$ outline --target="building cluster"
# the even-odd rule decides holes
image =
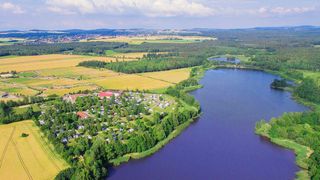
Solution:
[[[71,94],[63,96],[63,100],[75,104],[77,99],[82,97],[95,96],[100,100],[95,102],[100,104],[98,108],[95,104],[91,104],[89,109],[85,109],[81,111],[69,112],[77,114],[78,119],[74,126],[73,124],[74,129],[68,129],[66,125],[57,125],[57,130],[54,131],[56,138],[60,136],[61,142],[68,143],[70,140],[82,137],[89,139],[99,134],[103,134],[107,143],[109,143],[114,140],[124,140],[137,130],[137,119],[143,120],[144,118],[148,119],[152,118],[153,113],[157,112],[161,114],[165,113],[168,110],[172,110],[176,104],[174,100],[164,95],[135,92],[109,91],[103,91],[98,93],[86,94]],[[54,117],[51,116],[45,120],[40,118],[39,123],[41,126],[46,125],[47,121],[54,122]],[[101,102],[113,98],[112,106],[106,106]],[[91,132],[92,126],[94,126],[96,133]],[[108,110],[104,109],[108,107]]]
[[[101,99],[107,98],[111,98],[113,96],[118,97],[124,92],[120,91],[102,91],[98,93],[94,93],[93,95],[97,96]],[[93,94],[68,94],[64,96],[63,95],[63,100],[68,102],[75,103],[76,99],[79,97],[91,96]]]

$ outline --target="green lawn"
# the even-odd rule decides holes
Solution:
[[[313,79],[316,80],[317,80],[317,81],[320,85],[320,72],[316,72],[312,71],[301,70],[302,74],[303,72],[304,77],[308,77]]]
[[[30,71],[28,72],[22,72],[18,74],[19,76],[26,77],[36,77],[37,75],[37,73]]]
[[[118,54],[118,53],[112,50],[106,50],[105,53],[106,56],[113,56],[117,54]]]
[[[28,105],[24,106],[16,107],[13,109],[15,113],[20,114],[21,114],[25,113],[30,105]],[[33,109],[33,111],[38,112],[42,111],[41,110],[38,104],[32,104],[31,106]]]

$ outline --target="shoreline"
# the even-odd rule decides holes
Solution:
[[[295,154],[295,162],[300,169],[296,174],[296,179],[300,180],[305,179],[310,179],[308,172],[308,166],[306,162],[309,158],[313,151],[310,147],[304,146],[297,143],[293,141],[286,139],[271,138],[267,133],[260,132],[256,129],[255,133],[260,136],[267,138],[270,142],[280,146],[287,149],[292,150]],[[175,130],[165,139],[161,141],[152,148],[144,152],[127,154],[111,161],[114,167],[120,166],[123,163],[127,162],[131,159],[136,160],[144,158],[149,156],[157,152],[172,140],[176,137],[180,135],[185,129],[189,127],[190,124],[196,121],[196,119],[200,117],[201,113],[198,116],[185,122],[186,123],[182,124]],[[208,70],[223,69],[232,69],[247,70],[260,71],[271,74],[279,76],[286,79],[293,80],[283,76],[280,72],[263,69],[258,67],[254,67],[243,65],[212,65],[214,66],[207,67],[195,66],[200,68],[199,74],[192,78],[194,78],[200,81]],[[308,107],[313,110],[319,107],[316,104],[306,101],[291,94],[291,98],[296,102],[300,104],[304,105]],[[186,92],[190,92],[199,89],[203,87],[200,83],[199,85],[189,87],[184,90]],[[283,90],[291,93],[293,93],[287,90]]]
[[[110,161],[113,167],[115,167],[119,166],[123,163],[125,163],[132,159],[136,160],[144,158],[149,156],[155,153],[165,146],[167,144],[176,137],[178,136],[187,128],[200,117],[202,113],[200,112],[197,116],[188,120],[184,123],[180,125],[173,131],[163,140],[159,142],[153,147],[145,151],[137,153],[132,153],[124,155],[121,157],[114,159]],[[204,77],[206,71],[212,68],[205,68],[201,66],[196,66],[191,68],[200,68],[199,72],[196,76],[192,77],[190,75],[188,79],[193,78],[194,78],[198,81],[200,81],[200,79]],[[200,85],[186,87],[182,90],[186,93],[194,91],[203,87],[203,85],[199,84]],[[185,106],[188,106],[184,102]],[[200,107],[201,109],[201,104]]]
[[[110,161],[113,165],[115,167],[119,166],[123,163],[125,163],[129,161],[131,159],[136,160],[144,158],[149,156],[155,153],[165,146],[167,144],[176,137],[178,136],[187,128],[200,117],[201,114],[199,114],[199,115],[193,118],[178,126],[175,130],[171,132],[169,136],[163,140],[159,142],[153,147],[152,148],[142,152],[136,153],[131,153]]]
[[[310,179],[309,174],[307,161],[313,152],[313,151],[310,147],[299,144],[291,140],[287,139],[272,138],[268,133],[269,132],[261,131],[262,127],[258,129],[256,127],[255,132],[255,133],[261,137],[265,137],[266,138],[272,143],[278,145],[283,148],[291,150],[295,153],[295,162],[298,166],[300,169],[296,174],[296,178],[297,180],[301,180]],[[279,76],[287,80],[291,80],[295,82],[296,82],[296,80],[287,76],[283,75],[281,72],[265,69],[243,65],[219,65],[219,66],[208,68],[209,69],[231,69],[248,70],[261,71],[267,73],[268,73]],[[292,92],[287,89],[282,90],[286,91],[291,93],[291,98],[296,102],[309,108],[310,108],[311,111],[316,111],[314,110],[320,109],[319,105],[316,104],[295,96]],[[268,121],[266,125],[270,125],[268,123]]]
[[[269,130],[271,125],[267,123],[258,128],[255,129],[255,133],[261,137],[265,138],[270,142],[279,146],[286,149],[292,150],[295,154],[295,162],[300,169],[296,174],[296,179],[299,180],[310,179],[308,172],[308,166],[307,162],[313,151],[310,147],[299,144],[289,139],[275,138],[270,137]]]

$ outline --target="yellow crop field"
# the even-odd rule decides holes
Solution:
[[[27,63],[34,62],[34,63],[38,62],[51,61],[55,61],[68,59],[79,58],[83,57],[84,56],[76,55],[70,55],[56,54],[52,54],[50,55],[46,55],[28,56],[20,56],[5,58],[1,59],[0,63],[1,67],[3,65],[7,65],[19,63]]]
[[[28,88],[24,87],[26,88],[17,88],[12,91],[12,93],[17,94],[22,94],[28,96],[32,96],[36,95],[39,91]]]
[[[152,78],[160,80],[165,81],[172,83],[178,83],[189,78],[190,73],[191,69],[189,68],[183,68],[185,69],[180,69],[164,71],[156,72],[144,73],[140,74],[143,76]]]
[[[132,74],[128,75],[129,74],[125,74],[121,75],[112,77],[108,77],[90,81],[100,86],[107,89],[120,89],[124,90],[126,89],[133,90],[137,89],[141,90],[146,89],[144,90],[151,89],[157,89],[167,87],[173,84],[166,82],[163,81],[150,78]]]
[[[68,164],[62,159],[53,151],[52,147],[41,135],[38,127],[34,123],[33,121],[27,120],[29,121],[24,121],[7,125],[0,125],[0,154],[1,152],[0,161],[0,179],[13,180],[17,179],[21,180],[26,179],[37,179],[41,180],[52,179],[58,174],[58,172],[68,167]],[[21,137],[22,132],[29,135],[26,137]]]
[[[81,77],[83,79],[98,78],[114,76],[120,74],[109,70],[102,70],[90,68],[80,67],[68,67],[70,68],[65,68],[49,69],[41,70],[37,71],[38,75],[41,76],[53,76],[57,77],[74,78],[79,78]]]
[[[113,61],[124,59],[125,61],[136,60],[146,54],[142,52],[136,53],[124,53],[108,52],[110,56],[108,57],[81,56],[75,55],[63,55],[59,54],[49,55],[32,56],[12,57],[2,58],[0,62],[0,72],[14,70],[21,71],[24,73],[19,73],[17,78],[0,79],[0,91],[10,93],[10,95],[18,95],[20,94],[29,96],[38,94],[41,90],[45,96],[52,94],[63,95],[67,93],[76,92],[80,90],[93,90],[102,87],[108,89],[141,89],[154,89],[165,88],[188,78],[191,69],[182,69],[158,72],[138,74],[128,74],[118,73],[110,70],[89,68],[76,66],[79,62],[88,60]],[[124,56],[126,58],[120,58]]]
[[[80,62],[84,61],[93,60],[97,60],[109,62],[113,61],[113,62],[117,61],[115,57],[108,57],[88,56],[68,55],[56,54],[52,54],[54,55],[50,55],[28,56],[12,57],[6,58],[2,58],[0,62],[0,72],[5,72],[14,70],[18,72],[31,71],[46,69],[63,68],[68,67],[72,67],[77,66]],[[135,60],[137,59],[133,59],[126,58],[120,60],[129,61]]]
[[[11,93],[14,94],[21,94],[25,95],[30,96],[34,95],[38,93],[38,91],[31,89],[23,85],[19,84],[15,84],[4,82],[0,82],[0,91],[5,92]]]
[[[98,88],[97,86],[93,85],[82,85],[84,86],[79,86],[68,88],[60,88],[48,89],[43,92],[46,95],[50,95],[55,94],[61,96],[62,96],[69,93],[75,93],[81,90],[81,91],[86,90],[94,90]]]
[[[58,78],[60,79],[39,79],[39,81],[34,82],[30,83],[26,83],[30,86],[37,87],[45,87],[62,86],[68,86],[77,84],[81,83],[80,81],[72,79],[62,78]]]

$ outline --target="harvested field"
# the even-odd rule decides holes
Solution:
[[[43,92],[46,95],[51,95],[55,94],[61,96],[62,96],[69,93],[75,93],[81,90],[81,91],[86,90],[94,90],[98,88],[97,86],[93,85],[86,85],[82,86],[78,86],[69,88],[62,88],[48,89]]]
[[[128,74],[124,74],[122,75],[111,77],[107,77],[102,79],[94,80],[90,81],[104,88],[109,89],[120,89],[124,90],[126,89],[133,90],[137,89],[141,90],[146,89],[157,89],[167,87],[173,84],[159,80],[154,79],[133,74],[127,75]]]
[[[0,64],[0,72],[15,71],[19,72],[30,71],[46,69],[52,69],[59,68],[72,67],[77,66],[80,62],[84,61],[93,60],[105,61],[107,62],[116,61],[116,57],[106,57],[90,56],[70,55],[54,54],[52,55],[27,56],[15,57],[5,58],[1,59]],[[129,59],[123,58],[125,59],[120,59],[126,61],[135,60],[137,59]]]
[[[21,121],[23,122],[14,123],[7,125],[0,125],[0,154],[1,152],[0,161],[0,179],[38,179],[42,180],[49,179],[54,179],[58,172],[68,167],[67,163],[63,160],[53,151],[52,147],[45,139],[41,137],[40,130],[36,126],[33,121]],[[29,135],[26,137],[21,137],[22,132]]]
[[[4,58],[0,60],[0,71],[21,70],[17,78],[11,78],[1,79],[0,86],[0,91],[7,92],[11,94],[20,94],[29,96],[38,94],[39,92],[43,92],[43,95],[50,95],[52,94],[63,95],[67,93],[77,92],[81,90],[94,90],[100,87],[108,89],[141,89],[156,89],[165,88],[188,78],[190,71],[188,68],[175,70],[138,74],[131,74],[131,75],[119,73],[104,69],[98,69],[82,67],[77,66],[79,62],[87,60],[115,61],[117,59],[119,62],[125,56],[124,60],[135,60],[140,57],[141,57],[146,53],[125,53],[107,52],[113,56],[111,57],[101,57],[70,55],[63,55],[59,54],[53,55],[29,56]]]
[[[178,83],[189,78],[190,73],[191,69],[189,68],[183,68],[185,69],[180,69],[165,71],[155,72],[145,73],[139,74],[143,76],[148,77],[159,80],[166,81],[172,83]]]
[[[9,93],[14,94],[23,94],[29,96],[30,96],[34,95],[38,93],[39,92],[33,89],[28,88],[28,87],[21,84],[14,84],[6,82],[0,82],[0,91]]]
[[[109,70],[102,70],[89,68],[81,67],[71,67],[69,68],[65,68],[49,69],[37,71],[39,76],[53,76],[57,77],[74,78],[89,79],[94,78],[98,78],[114,76],[120,74]]]

